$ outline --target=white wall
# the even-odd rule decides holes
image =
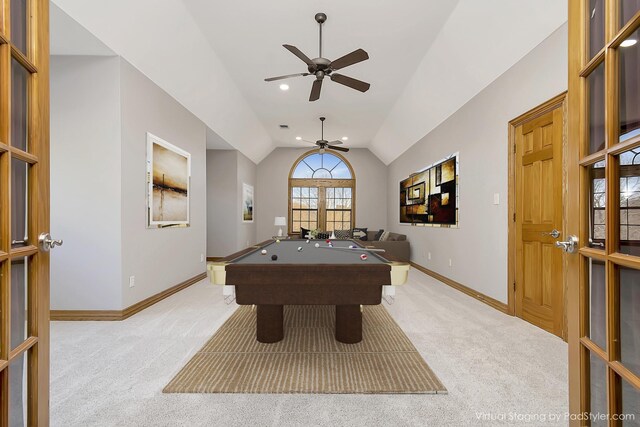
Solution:
[[[257,169],[256,205],[257,219],[257,240],[261,241],[270,238],[277,230],[273,223],[276,216],[283,216],[288,217],[288,179],[291,168],[296,160],[310,149],[303,148],[277,148],[258,164]],[[344,155],[352,166],[356,177],[356,226],[367,227],[372,230],[387,227],[387,167],[374,155],[368,149],[360,148],[354,148]]]
[[[121,233],[120,200],[121,196],[120,151],[119,59],[114,57],[69,56],[52,56],[50,76],[51,88],[51,233],[54,239],[64,239],[64,245],[51,253],[51,310],[112,310],[121,308]]]
[[[237,243],[237,251],[256,243],[257,221],[257,213],[260,208],[257,204],[255,197],[256,190],[256,165],[245,155],[238,151],[237,154],[237,192],[238,196],[236,205],[238,222]],[[252,223],[246,223],[242,222],[242,201],[243,183],[254,186],[254,211],[253,213],[254,219]]]
[[[566,23],[515,65],[456,112],[448,119],[410,148],[389,166],[388,194],[389,228],[407,235],[411,242],[412,260],[417,263],[505,303],[507,299],[507,254],[508,208],[507,201],[508,179],[508,122],[567,89],[567,28]],[[460,184],[459,229],[401,226],[399,222],[398,182],[410,174],[455,152],[460,152]],[[500,205],[493,205],[494,193],[500,193]],[[432,260],[427,260],[427,252],[431,252]],[[449,258],[454,265],[449,268]]]
[[[131,305],[181,282],[206,271],[205,263],[200,258],[206,251],[206,128],[204,124],[175,100],[126,61],[121,60],[122,166],[122,278],[123,308]],[[151,133],[191,153],[190,212],[190,228],[146,229],[146,131]],[[129,288],[129,276],[135,276],[135,287]]]

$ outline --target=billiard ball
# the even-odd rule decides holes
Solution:
[[[365,261],[368,258],[366,254],[361,254],[360,256],[361,260]]]
[[[315,243],[315,247],[318,248],[320,247],[319,243]]]
[[[264,248],[261,252],[262,255],[266,255],[267,254],[267,250],[265,249]]]
[[[310,241],[308,238],[306,241],[307,244],[311,242]]]
[[[328,240],[327,238],[326,243],[330,243],[331,242],[329,238]]]
[[[351,249],[355,249],[357,247],[354,245],[349,245],[350,250]]]
[[[274,254],[274,255],[271,256],[271,260],[276,261],[278,258],[278,256]]]
[[[276,239],[276,243],[280,243],[280,240],[278,239]]]
[[[298,253],[299,252],[303,250],[303,249],[301,246],[297,248]]]

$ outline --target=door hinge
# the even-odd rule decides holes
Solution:
[[[513,282],[513,290],[515,293],[516,289],[516,282]]]
[[[516,214],[514,211],[513,216],[513,222],[516,222]]]
[[[517,152],[515,143],[513,146],[513,153],[515,154]]]

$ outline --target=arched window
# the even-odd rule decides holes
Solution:
[[[317,149],[306,153],[297,160],[292,167],[289,177],[289,234],[298,234],[301,228],[326,231],[345,230],[353,228],[355,217],[355,177],[352,167],[344,157],[337,153],[321,152]]]

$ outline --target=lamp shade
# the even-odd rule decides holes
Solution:
[[[275,217],[275,220],[274,225],[277,226],[285,226],[287,225],[286,221],[286,217]]]

